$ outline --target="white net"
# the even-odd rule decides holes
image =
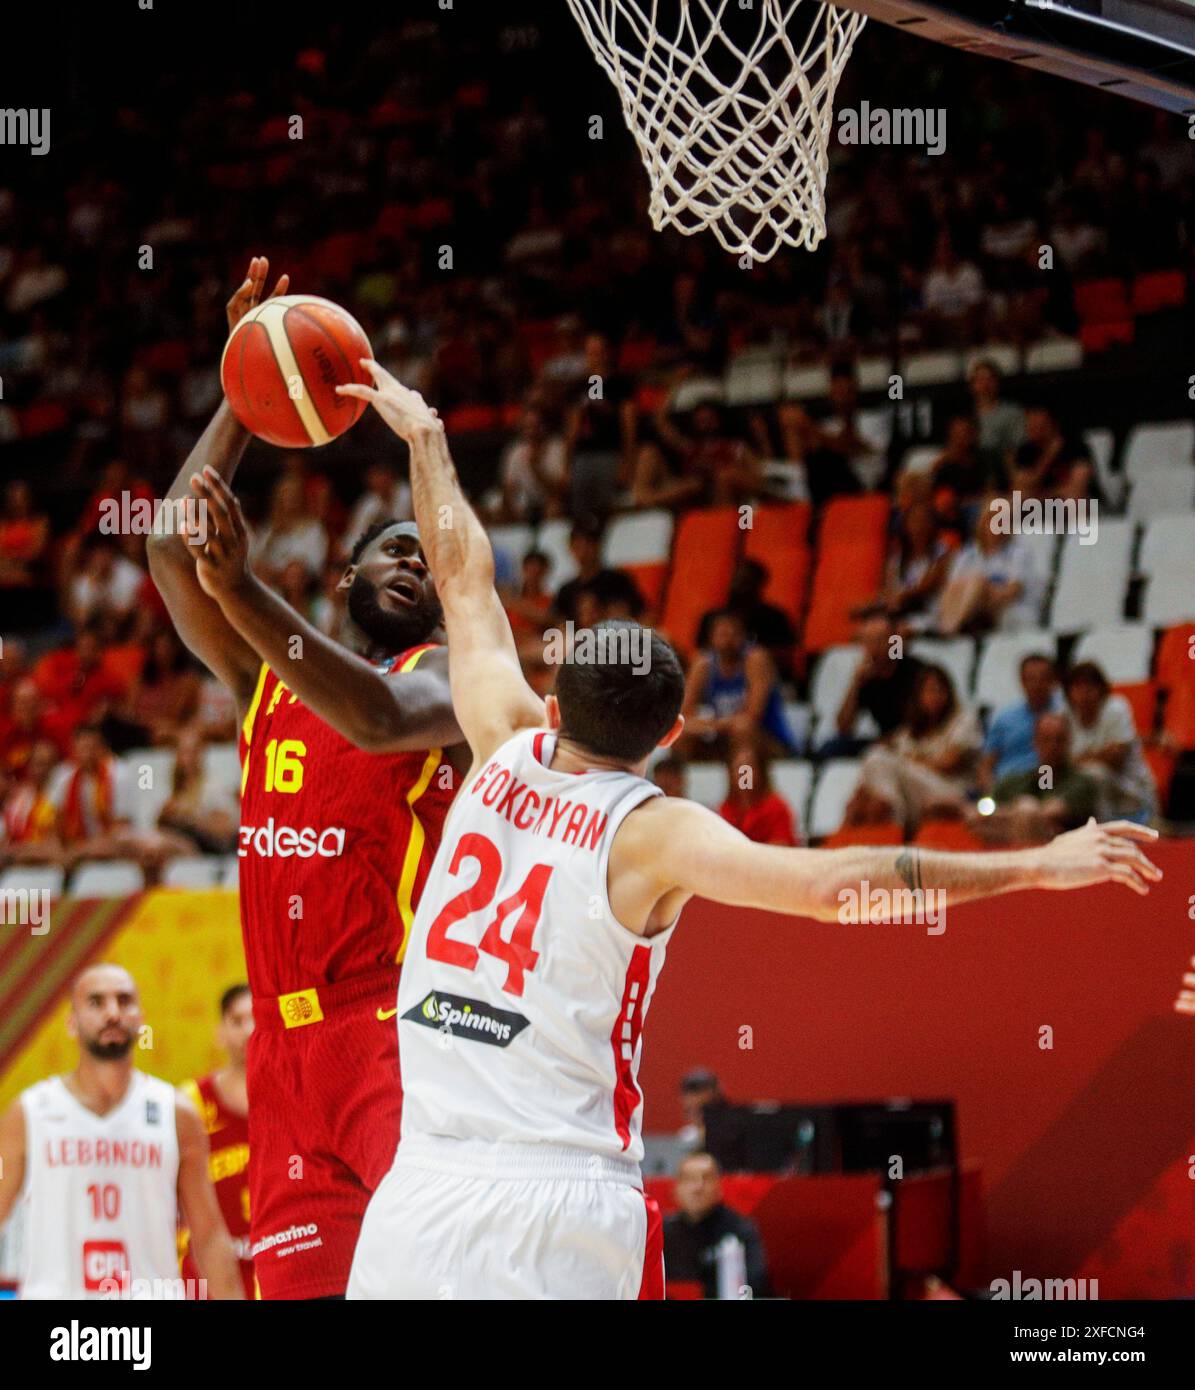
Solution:
[[[657,231],[671,225],[687,236],[709,228],[729,252],[766,261],[784,244],[814,249],[825,235],[825,186],[835,91],[864,17],[815,0],[567,0],[589,44],[618,91],[624,115],[651,181],[650,216]]]

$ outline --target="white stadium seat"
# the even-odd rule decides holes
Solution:
[[[782,392],[784,399],[799,402],[823,398],[828,394],[830,381],[829,370],[825,365],[792,366],[788,367],[783,375]]]
[[[963,375],[962,357],[955,351],[935,351],[912,354],[904,359],[901,372],[904,385],[920,387],[952,383],[960,380]]]
[[[1174,570],[1195,564],[1195,512],[1181,515],[1156,516],[1145,526],[1137,564],[1138,571],[1145,575],[1151,575],[1161,570]]]
[[[0,892],[8,892],[24,890],[31,892],[48,892],[55,896],[62,893],[64,882],[64,871],[59,865],[30,865],[12,865],[0,873]]]
[[[1153,644],[1152,631],[1146,623],[1136,623],[1096,628],[1086,632],[1079,638],[1071,657],[1071,665],[1083,661],[1092,661],[1098,664],[1111,684],[1129,684],[1147,680],[1150,672]]]
[[[720,379],[712,377],[691,377],[680,382],[675,390],[669,403],[669,411],[675,414],[684,414],[701,404],[709,402],[720,403],[724,398],[724,386]]]
[[[161,882],[164,887],[195,890],[207,890],[218,886],[222,866],[220,858],[204,856],[175,858],[165,865],[162,873]]]
[[[909,646],[909,653],[923,661],[943,667],[951,676],[956,695],[961,703],[966,704],[970,700],[972,677],[975,661],[975,640],[969,637],[960,637],[947,640],[920,638],[913,640]]]
[[[784,719],[796,743],[797,747],[803,749],[807,747],[813,721],[813,712],[810,704],[787,700],[783,705]]]
[[[725,378],[725,402],[732,406],[755,405],[773,402],[779,399],[783,385],[783,366],[778,358],[769,353],[766,357],[758,354],[744,354],[730,361]]]
[[[530,526],[513,524],[490,527],[488,533],[492,547],[499,560],[499,576],[501,576],[503,560],[513,576],[517,578],[522,557],[531,545],[532,534]]]
[[[239,886],[239,858],[236,854],[222,857],[220,864],[219,886],[226,889],[237,890]]]
[[[1145,585],[1142,618],[1149,628],[1166,628],[1195,620],[1195,567],[1189,559],[1179,567],[1159,568]]]
[[[1124,472],[1131,482],[1145,472],[1157,467],[1171,467],[1192,462],[1195,455],[1195,422],[1181,420],[1164,423],[1138,425],[1130,432],[1125,451]]]
[[[833,721],[849,688],[863,654],[863,649],[858,643],[828,647],[821,655],[814,670],[810,686],[810,699],[815,715]]]
[[[122,755],[120,761],[128,771],[131,789],[129,807],[131,821],[135,828],[143,831],[156,827],[159,814],[171,795],[175,758],[173,748],[141,748],[130,750]]]
[[[893,425],[893,409],[891,405],[887,405],[858,411],[856,418],[856,426],[860,435],[867,440],[880,452],[886,452],[891,441]]]
[[[554,519],[546,522],[533,537],[532,546],[549,556],[550,566],[548,580],[550,588],[554,590],[573,579],[577,573],[577,565],[569,549],[569,537],[572,523],[566,519]]]
[[[906,449],[902,457],[902,468],[904,472],[912,474],[923,473],[928,473],[942,453],[942,445],[918,445]]]
[[[1079,534],[1067,534],[1063,540],[1056,584],[1050,605],[1049,626],[1053,632],[1075,632],[1092,625],[1114,625],[1122,620],[1131,567],[1131,555],[1134,535],[1132,524],[1120,517],[1100,520],[1094,543],[1084,545]]]
[[[695,762],[689,764],[686,770],[686,795],[691,799],[716,810],[726,798],[728,786],[728,769],[722,762]]]
[[[1123,473],[1113,471],[1112,464],[1114,453],[1114,437],[1111,430],[1104,428],[1095,428],[1084,431],[1083,437],[1093,459],[1101,493],[1107,506],[1119,511],[1123,503],[1126,485],[1126,480]]]
[[[673,513],[663,509],[651,509],[619,516],[611,524],[605,538],[605,563],[612,567],[654,564],[666,562],[672,549]]]
[[[770,775],[773,788],[788,804],[795,814],[799,838],[803,843],[807,838],[807,825],[810,797],[813,781],[813,767],[808,761],[797,759],[785,759],[772,762]]]
[[[1032,345],[1026,350],[1024,368],[1027,373],[1046,373],[1063,370],[1073,370],[1082,366],[1084,356],[1082,345],[1078,339],[1060,337],[1045,339]]]
[[[893,364],[888,357],[863,357],[856,363],[856,378],[860,392],[868,392],[888,389],[890,378],[893,373]]]
[[[761,466],[770,494],[788,501],[810,502],[806,470],[803,463],[794,463],[778,459],[764,460]]]
[[[974,701],[976,705],[992,710],[997,710],[1024,698],[1020,680],[1020,663],[1025,656],[1039,653],[1055,659],[1056,647],[1054,638],[1048,633],[1037,631],[992,634],[985,639],[979,656],[974,685]]]
[[[140,865],[133,861],[123,860],[107,861],[85,861],[79,865],[72,877],[70,884],[70,896],[81,898],[95,898],[127,896],[141,891],[145,885]]]
[[[1019,374],[1022,366],[1022,350],[1013,344],[992,342],[968,351],[964,355],[964,373],[967,377],[978,362],[989,362],[995,365],[1001,375],[1007,377]]]
[[[816,781],[810,804],[808,838],[819,839],[832,833],[841,826],[846,807],[858,783],[861,763],[859,759],[831,759],[822,765]]]
[[[1154,468],[1138,476],[1133,483],[1129,499],[1128,514],[1134,521],[1145,522],[1174,513],[1190,513],[1195,502],[1195,468],[1189,464]]]
[[[218,786],[239,793],[241,772],[237,743],[227,742],[207,745],[204,750],[204,775]]]

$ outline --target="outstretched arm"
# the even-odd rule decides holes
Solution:
[[[224,617],[218,604],[203,591],[197,579],[193,556],[182,532],[150,535],[147,545],[149,568],[182,641],[232,692],[243,717],[255,689],[261,663],[259,656]],[[224,401],[185,461],[166,498],[184,508],[191,499],[190,477],[208,466],[231,483],[250,437]],[[262,297],[268,272],[268,259],[253,257],[245,280],[226,306],[230,330]],[[287,275],[280,276],[274,294],[286,293]]]
[[[442,649],[428,652],[411,671],[387,674],[317,629],[259,579],[250,566],[250,531],[237,498],[215,471],[209,468],[192,480],[195,496],[206,505],[208,539],[194,560],[197,579],[209,601],[214,601],[239,638],[312,710],[356,746],[372,752],[398,752],[457,745],[463,737],[453,712],[446,654]]]
[[[544,706],[523,677],[509,621],[494,587],[494,558],[489,538],[460,486],[441,420],[417,393],[403,386],[374,361],[363,361],[376,382],[374,388],[353,384],[337,387],[338,391],[368,401],[409,447],[412,496],[421,542],[446,618],[453,709],[476,762],[485,759],[518,729],[544,724]]]
[[[854,847],[830,850],[785,848],[754,844],[708,809],[676,798],[657,798],[627,818],[614,845],[615,869],[627,868],[640,878],[653,874],[660,898],[672,889],[730,905],[757,908],[828,921],[839,920],[849,893],[860,894],[862,885],[890,892],[937,891],[948,906],[1028,888],[1069,889],[1105,882],[1119,882],[1143,895],[1162,875],[1137,845],[1157,838],[1154,831],[1124,821],[1098,825],[1093,821],[1040,847],[995,853],[957,853],[905,847]]]

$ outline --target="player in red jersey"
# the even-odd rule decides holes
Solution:
[[[236,984],[225,991],[220,1000],[219,1044],[228,1057],[228,1065],[201,1078],[185,1081],[180,1089],[189,1097],[201,1118],[209,1143],[209,1175],[237,1255],[246,1299],[256,1298],[253,1264],[250,1254],[250,1198],[248,1182],[249,1146],[246,1058],[248,1043],[254,1027],[252,996],[247,984]],[[185,1280],[198,1281],[198,1272],[190,1246],[189,1229],[180,1228],[181,1271]]]
[[[195,533],[151,536],[150,569],[184,642],[235,694],[242,725],[241,917],[256,1026],[248,1051],[252,1250],[262,1298],[342,1297],[360,1222],[371,1192],[389,1167],[398,1138],[401,1101],[394,1011],[399,961],[458,776],[447,751],[462,741],[451,703],[441,612],[414,523],[380,522],[357,541],[343,579],[352,629],[348,647],[320,633],[252,574],[245,549],[238,566],[215,570],[204,556],[219,540],[200,512]],[[224,403],[197,444],[170,489],[169,500],[224,498],[249,437]],[[230,329],[261,299],[269,269],[265,258],[253,258],[246,280],[227,306]]]

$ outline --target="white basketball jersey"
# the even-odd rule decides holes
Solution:
[[[542,730],[524,730],[499,748],[454,802],[415,916],[398,993],[399,1042],[404,1091],[403,1136],[432,1135],[513,1143],[550,1143],[640,1161],[642,1099],[637,1080],[643,1025],[674,924],[647,941],[617,922],[606,891],[610,847],[625,815],[660,790],[644,779],[619,771],[572,773],[550,770],[556,735]]]
[[[21,1198],[25,1204],[25,1230],[20,1293],[24,1299],[71,1299],[151,1296],[149,1281],[158,1281],[157,1298],[174,1296],[167,1289],[179,1279],[176,1238],[178,1159],[174,1088],[165,1081],[134,1070],[126,1095],[114,1110],[101,1117],[80,1104],[59,1076],[42,1081],[20,1095],[26,1129],[26,1169]]]

